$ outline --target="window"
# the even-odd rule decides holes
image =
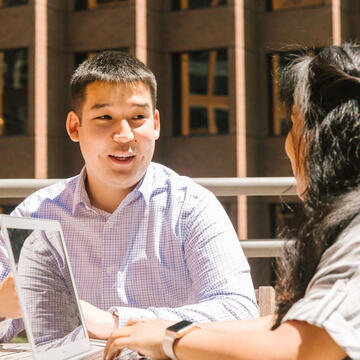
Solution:
[[[124,3],[128,1],[129,0],[75,0],[75,10],[82,10],[91,9],[108,6],[109,5],[113,5],[117,3]]]
[[[228,93],[228,76],[227,53],[226,49],[219,49],[221,50],[200,51],[178,54],[174,55],[174,99],[175,103],[174,110],[175,119],[174,134],[183,136],[192,135],[221,134],[225,134],[229,132],[229,119],[228,110],[229,106]],[[179,100],[179,92],[182,96]]]
[[[27,98],[28,76],[28,72],[27,49],[18,49],[16,50],[9,50],[0,52],[0,74],[3,74],[0,77],[0,135],[20,135],[26,133],[27,113]]]
[[[28,2],[28,0],[0,0],[0,7],[9,7],[13,6],[26,5]]]
[[[0,214],[10,214],[15,208],[15,206],[11,205],[0,205]]]
[[[310,50],[309,51],[301,50],[296,50],[291,52],[274,53],[269,55],[269,70],[271,87],[270,92],[272,94],[270,106],[271,110],[271,115],[270,132],[269,130],[270,136],[286,136],[288,132],[291,121],[284,105],[280,102],[279,97],[279,78],[281,71],[284,67],[288,65],[291,60],[300,55],[307,55],[311,56],[314,52]]]
[[[273,11],[288,9],[305,7],[314,6],[319,6],[324,5],[325,1],[326,0],[270,0],[269,3],[269,9]]]
[[[182,10],[193,9],[204,8],[215,7],[219,6],[226,5],[227,1],[225,0],[172,0],[172,10]]]

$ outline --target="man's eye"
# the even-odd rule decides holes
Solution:
[[[104,115],[96,117],[96,119],[107,119],[105,120],[110,119],[111,119],[111,116],[107,115]]]
[[[145,117],[145,115],[135,115],[133,118],[133,119],[138,120],[144,119]]]

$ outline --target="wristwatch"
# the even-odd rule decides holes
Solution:
[[[165,332],[165,335],[162,342],[163,351],[170,359],[177,360],[176,356],[173,349],[175,341],[181,338],[185,335],[199,327],[196,324],[189,321],[183,320],[173,325],[168,327]]]

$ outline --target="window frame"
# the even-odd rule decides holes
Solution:
[[[218,109],[229,111],[230,109],[229,88],[226,95],[215,95],[215,88],[217,56],[220,50],[224,50],[228,52],[228,48],[220,48],[222,49],[201,50],[185,52],[175,54],[179,57],[178,64],[180,69],[179,86],[178,86],[181,94],[180,109],[179,108],[181,116],[177,119],[180,123],[180,126],[175,126],[175,129],[180,133],[175,135],[185,136],[220,135],[218,129],[216,121],[215,110]],[[201,52],[201,51],[210,53],[209,54],[207,80],[207,89],[206,94],[192,94],[190,88],[190,54],[196,52]],[[200,129],[198,134],[196,131],[191,132],[191,126],[190,111],[191,107],[197,107],[206,108],[207,116],[207,132],[202,133]],[[227,57],[227,64],[228,62],[228,55]],[[228,116],[228,123],[230,120]]]
[[[29,4],[29,2],[30,1],[26,0],[26,3],[22,4],[12,5],[4,5],[3,0],[0,0],[0,8],[16,7],[19,6],[25,6]]]

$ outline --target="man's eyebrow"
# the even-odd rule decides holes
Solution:
[[[91,108],[91,110],[101,109],[102,108],[111,106],[111,104],[105,103],[96,103],[98,104],[94,104]]]
[[[132,103],[131,106],[134,107],[138,107],[148,109],[150,109],[150,107],[149,103],[145,102],[146,103]]]

